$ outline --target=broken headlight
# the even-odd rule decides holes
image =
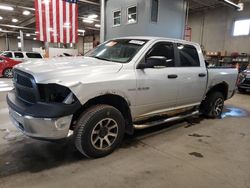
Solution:
[[[40,101],[43,102],[56,102],[60,103],[71,104],[75,102],[76,98],[69,88],[56,84],[38,84],[38,86],[40,97]]]

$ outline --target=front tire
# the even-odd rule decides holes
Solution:
[[[83,112],[78,121],[76,127],[74,131],[75,143],[76,148],[84,155],[91,158],[96,158],[103,157],[111,153],[119,146],[122,141],[124,135],[125,125],[124,119],[120,111],[113,107],[108,105],[96,105]]]
[[[221,92],[212,92],[207,95],[205,99],[202,103],[200,109],[201,107],[201,112],[206,116],[210,118],[220,118],[224,107],[224,98]]]

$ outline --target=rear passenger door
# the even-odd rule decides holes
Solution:
[[[186,44],[177,44],[177,50],[176,48],[178,59],[177,71],[178,73],[178,91],[177,106],[190,106],[199,104],[202,100],[205,92],[206,91],[207,79],[207,70],[205,66],[205,64],[200,64],[201,60],[201,58],[198,52],[198,48],[192,45]]]

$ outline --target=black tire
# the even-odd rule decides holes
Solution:
[[[222,93],[220,92],[212,92],[207,95],[205,99],[202,103],[200,109],[202,113],[206,116],[210,118],[220,118],[223,110],[224,104],[224,97]]]
[[[113,152],[120,144],[122,142],[125,130],[125,122],[123,117],[120,111],[113,107],[108,105],[97,105],[88,109],[84,112],[82,114],[79,118],[74,131],[74,135],[75,145],[78,150],[84,155],[90,158],[96,158],[103,157]],[[109,143],[106,141],[109,140]],[[108,123],[110,120],[110,124]],[[116,137],[114,136],[116,133]]]
[[[6,78],[12,78],[13,76],[12,72],[12,68],[6,68],[3,72],[3,76]]]
[[[241,93],[246,93],[246,89],[240,88],[238,88],[238,91]]]

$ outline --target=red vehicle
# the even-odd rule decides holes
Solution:
[[[17,64],[21,63],[21,61],[17,61],[3,56],[0,56],[0,77],[2,76],[8,78],[9,78],[13,77],[12,70],[13,66],[17,65]]]

